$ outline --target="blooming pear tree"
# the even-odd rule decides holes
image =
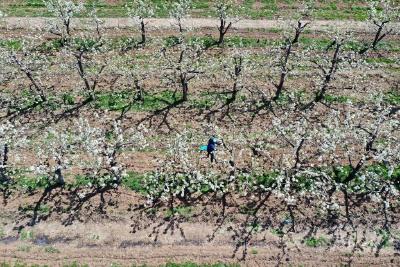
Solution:
[[[179,88],[181,92],[181,98],[178,102],[186,102],[189,98],[189,85],[191,80],[195,79],[198,75],[202,73],[200,66],[200,62],[203,49],[201,46],[196,44],[192,45],[184,40],[184,41],[170,49],[163,49],[161,52],[161,58],[163,61],[165,73],[164,75],[166,83],[171,86]]]
[[[231,110],[238,105],[240,109],[243,106],[237,103],[239,98],[244,90],[244,88],[247,84],[246,78],[249,78],[245,74],[251,75],[246,72],[249,65],[248,55],[244,52],[238,51],[240,50],[235,50],[226,57],[219,61],[215,60],[209,65],[213,64],[216,69],[223,69],[222,75],[218,75],[218,80],[216,81],[228,86],[228,89],[221,92],[214,92],[221,96],[222,104],[217,106],[213,109],[212,108],[206,116],[210,120],[212,115],[214,115],[220,112],[221,113],[220,120],[223,120],[226,116],[233,120]]]
[[[10,196],[12,192],[13,187],[15,183],[14,174],[18,171],[12,162],[10,162],[10,157],[13,155],[18,158],[18,153],[14,153],[22,148],[27,142],[27,137],[23,134],[26,130],[26,127],[22,125],[19,121],[2,121],[0,125],[0,164],[1,162],[0,171],[0,191],[3,196],[3,204],[7,204],[7,201]]]
[[[394,28],[390,27],[389,24],[399,18],[399,14],[400,10],[398,6],[396,6],[393,2],[386,0],[382,0],[380,1],[368,1],[369,7],[369,16],[368,20],[372,23],[375,29],[375,35],[372,42],[360,50],[359,53],[362,54],[366,53],[369,49],[377,50],[377,46],[383,39],[389,35],[394,33]]]
[[[272,99],[274,101],[278,100],[284,88],[285,79],[287,75],[290,71],[288,62],[290,57],[293,53],[294,46],[298,43],[301,35],[307,26],[311,22],[303,22],[301,17],[296,22],[292,27],[294,29],[294,33],[292,37],[289,36],[285,37],[283,52],[281,56],[279,65],[280,69],[279,82],[273,82],[275,89],[275,93]],[[302,17],[305,17],[309,16],[309,10],[304,10]]]
[[[49,12],[53,13],[56,18],[60,19],[50,27],[50,32],[60,37],[63,45],[68,42],[71,36],[72,27],[71,25],[73,17],[83,11],[84,5],[83,7],[83,2],[79,1],[78,3],[70,0],[45,0],[43,1]]]
[[[139,27],[141,35],[141,39],[138,44],[139,45],[145,45],[146,41],[146,23],[147,25],[146,19],[153,17],[155,12],[155,8],[153,6],[152,1],[146,0],[136,0],[132,1],[131,5],[127,5],[127,9],[128,15]]]
[[[74,69],[78,74],[83,87],[81,94],[84,95],[84,99],[73,107],[67,109],[56,117],[56,121],[60,120],[73,114],[94,101],[97,93],[96,91],[103,72],[108,64],[106,57],[100,60],[98,56],[104,48],[105,44],[102,38],[102,31],[101,26],[103,22],[97,16],[96,9],[93,7],[89,12],[93,26],[92,32],[86,35],[81,32],[80,38],[74,35],[70,26],[73,16],[78,14],[84,11],[83,3],[75,4],[73,2],[53,1],[49,1],[46,5],[49,11],[53,13],[60,26],[56,26],[57,32],[52,27],[49,32],[61,37],[62,51],[62,56],[68,60],[60,64],[61,69]],[[96,38],[91,38],[93,31],[96,35]]]
[[[240,19],[238,17],[240,9],[241,8],[236,5],[235,5],[234,1],[228,0],[219,0],[214,3],[213,7],[217,17],[219,20],[218,32],[219,32],[218,40],[216,42],[217,45],[220,46],[224,43],[224,39],[226,34],[235,22],[236,22]]]
[[[192,1],[190,0],[179,0],[179,1],[172,3],[171,9],[169,13],[170,17],[177,21],[176,22],[180,33],[183,33],[184,30],[182,24],[182,20],[189,17],[189,14],[191,10],[192,6]]]

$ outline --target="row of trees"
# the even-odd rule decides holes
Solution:
[[[240,6],[235,5],[234,1],[226,0],[219,1],[215,1],[213,5],[213,9],[219,20],[219,24],[218,29],[219,35],[218,39],[215,43],[215,45],[222,45],[224,41],[224,37],[235,21],[238,21],[238,15],[240,11]],[[156,9],[152,1],[144,0],[135,0],[128,4],[127,3],[128,16],[136,22],[141,34],[141,38],[137,45],[144,45],[146,42],[146,31],[147,19],[154,17]],[[174,19],[177,27],[181,35],[185,30],[183,24],[184,20],[189,18],[193,3],[191,0],[180,0],[170,4],[169,10],[169,16]]]
[[[379,46],[393,31],[390,24],[399,13],[387,2],[371,2],[371,21],[376,28],[373,36],[354,49],[351,45],[355,39],[352,33],[339,30],[330,33],[331,41],[322,49],[315,47],[304,48],[300,41],[312,21],[309,8],[305,8],[284,33],[283,41],[272,48],[264,48],[262,52],[271,55],[260,61],[255,60],[256,53],[244,48],[229,48],[223,45],[225,36],[234,21],[228,19],[234,7],[231,2],[220,1],[216,4],[220,21],[217,40],[208,43],[194,40],[183,26],[182,21],[190,12],[190,1],[180,1],[174,4],[171,13],[178,26],[178,36],[168,45],[157,47],[146,36],[146,18],[154,14],[148,1],[136,1],[129,8],[129,14],[138,21],[141,40],[115,47],[102,28],[102,20],[97,17],[95,8],[91,13],[93,29],[80,31],[74,30],[72,18],[84,9],[73,1],[49,0],[45,4],[58,20],[45,33],[39,32],[22,40],[19,47],[2,47],[0,51],[1,76],[0,137],[0,187],[5,204],[12,195],[41,190],[41,194],[31,207],[31,213],[22,213],[16,229],[34,225],[52,215],[58,215],[66,225],[85,218],[88,212],[104,213],[117,197],[123,178],[128,176],[130,159],[148,147],[167,150],[157,169],[140,180],[141,203],[135,203],[132,220],[134,231],[151,226],[156,239],[159,233],[179,230],[184,235],[181,223],[194,218],[206,218],[215,223],[216,231],[209,236],[212,240],[222,227],[230,231],[236,243],[235,254],[241,249],[244,258],[253,237],[259,233],[275,229],[284,244],[293,232],[315,235],[321,231],[330,236],[330,245],[352,243],[352,252],[364,247],[368,241],[367,234],[380,227],[372,246],[376,253],[390,240],[395,241],[399,238],[393,230],[398,226],[399,202],[399,108],[397,102],[388,102],[382,93],[388,85],[378,79],[378,89],[369,75],[373,66],[366,60],[380,51]],[[224,137],[224,148],[219,154],[219,165],[210,167],[200,160],[196,148],[210,132]],[[202,94],[199,90],[203,81],[216,85],[217,101],[205,109],[191,108],[190,99]],[[169,88],[173,95],[169,100],[154,98],[163,105],[150,112],[135,112],[135,106],[144,107],[153,85]],[[326,101],[327,94],[344,90],[363,95],[362,101],[333,104]],[[124,101],[117,108],[101,107],[102,99],[111,95],[121,95]],[[193,130],[173,126],[170,121],[199,118]],[[162,135],[163,144],[153,142],[160,134],[153,125],[154,120],[177,136]],[[305,77],[313,82],[305,85],[307,96],[299,95],[298,85],[290,80]],[[181,206],[192,206],[196,213],[190,218],[179,213]],[[32,179],[37,186],[20,188],[20,179]],[[155,57],[147,57],[147,49],[157,52]],[[49,212],[43,214],[40,209],[45,205],[50,206]],[[398,56],[388,51],[383,56],[392,57]],[[164,219],[166,209],[173,215]],[[144,61],[138,61],[139,55],[146,56]]]

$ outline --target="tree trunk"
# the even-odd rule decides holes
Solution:
[[[232,24],[232,22],[230,22],[226,27],[226,20],[222,18],[220,20],[220,26],[218,27],[219,33],[219,38],[217,44],[218,45],[220,46],[221,45],[224,43],[224,37],[227,32],[231,26]]]
[[[187,79],[183,76],[181,78],[182,94],[182,101],[187,101],[188,99],[188,92],[189,88],[188,87],[188,83]]]
[[[145,25],[143,18],[140,23],[141,24],[140,28],[141,26],[141,42],[140,40],[139,44],[145,44],[146,40],[146,36]]]
[[[6,167],[8,160],[8,150],[9,152],[8,146],[6,143],[4,146],[2,158],[0,170],[0,182],[7,182],[9,180],[6,174]]]

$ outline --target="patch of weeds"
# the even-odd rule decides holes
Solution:
[[[391,180],[394,181],[395,187],[396,185],[397,190],[400,190],[400,166],[397,166],[393,171],[391,176],[390,177]]]
[[[383,164],[375,164],[368,166],[366,169],[367,171],[372,172],[378,175],[382,178],[387,179],[389,179],[389,170],[387,166]]]
[[[76,101],[75,100],[75,96],[71,94],[67,93],[66,93],[64,94],[63,94],[62,98],[64,106],[65,105],[74,105]]]
[[[253,38],[243,37],[237,36],[235,37],[230,37],[226,38],[225,43],[227,46],[232,47],[263,47],[271,45],[277,44],[277,41],[267,39]]]
[[[384,101],[392,105],[400,105],[400,92],[392,91],[388,92],[387,92],[384,97]]]
[[[192,214],[192,207],[184,206],[179,206],[172,209],[168,209],[165,214],[165,218],[168,219],[174,216],[175,215],[179,215],[186,218],[190,218],[190,217]]]
[[[44,251],[47,253],[60,253],[60,249],[59,251],[57,248],[50,246],[46,247],[45,246]]]
[[[314,182],[315,181],[311,178],[306,176],[300,176],[295,178],[298,180],[295,183],[295,187],[299,190],[308,190],[308,191],[312,189]]]
[[[20,233],[19,235],[19,239],[22,241],[31,240],[34,238],[34,234],[32,230],[27,230],[23,229]]]
[[[336,4],[332,2],[329,5],[323,6],[315,10],[314,15],[315,17],[319,19],[336,20],[347,20],[351,19],[358,20],[364,20],[368,18],[368,12],[367,8],[363,7],[354,7],[342,9],[339,10]]]
[[[258,254],[258,250],[254,248],[253,247],[250,251],[250,253],[254,255]]]
[[[45,7],[44,2],[41,0],[25,0],[25,6],[30,7]]]
[[[47,187],[49,185],[48,181],[49,182],[47,178],[43,176],[34,177],[30,177],[23,175],[19,176],[16,180],[17,182],[17,187],[19,187],[24,191],[30,193],[32,193],[37,190],[40,189]]]
[[[26,204],[25,205],[21,205],[18,209],[20,211],[24,213],[31,214],[34,212],[35,206],[36,205]],[[40,205],[37,211],[38,214],[42,216],[45,216],[49,214],[50,212],[50,207],[46,205]]]
[[[203,185],[201,185],[201,189],[200,190],[203,194],[207,194],[214,191],[212,189],[209,185],[205,184]]]
[[[364,44],[359,41],[349,41],[344,44],[343,49],[347,51],[360,51],[364,46]]]
[[[86,39],[78,38],[74,38],[73,41],[73,43],[77,50],[82,51],[93,51],[99,48],[99,43],[97,40],[93,39],[85,38]]]
[[[262,174],[254,177],[257,185],[261,185],[265,187],[266,188],[270,188],[274,185],[279,174],[278,172],[267,172]]]
[[[8,40],[0,40],[0,47],[6,48],[11,50],[18,51],[22,49],[22,41],[20,40],[15,39],[12,39]]]
[[[277,228],[273,228],[275,229],[271,229],[271,233],[274,235],[281,237],[285,234],[284,233],[281,229]]]
[[[144,175],[133,172],[128,172],[126,176],[123,179],[122,184],[126,187],[136,192],[146,192],[144,187],[143,184],[143,180],[145,177]]]
[[[380,243],[376,245],[381,248],[385,248],[389,246],[390,242],[389,243],[390,237],[390,233],[387,231],[383,229],[376,230],[377,236],[381,237]]]
[[[82,175],[76,175],[73,183],[69,184],[70,189],[73,189],[86,186],[90,186],[92,181],[93,180],[89,177]]]
[[[326,238],[322,237],[317,237],[319,238],[314,237],[310,237],[305,240],[305,243],[307,246],[316,248],[317,247],[326,246],[328,244],[328,240]]]
[[[203,96],[198,98],[190,99],[189,101],[191,108],[202,109],[209,109],[215,105],[216,101],[217,101],[215,97],[209,95],[205,95]]]
[[[377,57],[375,58],[367,58],[366,61],[368,63],[387,64],[393,64],[397,62],[396,59],[392,58],[382,57]]]
[[[100,239],[100,236],[97,234],[90,234],[89,238],[90,240],[94,240],[95,241]]]
[[[0,227],[0,239],[5,237],[6,235],[5,236],[5,232],[3,228],[4,227]]]
[[[400,189],[400,165],[391,169],[387,166],[383,164],[373,164],[369,166],[366,169],[367,172],[372,172],[384,179],[387,180],[393,181],[397,189]]]
[[[320,50],[326,49],[326,48],[332,41],[329,39],[314,38],[308,37],[304,37],[300,38],[300,43],[306,47],[307,48],[311,47],[315,49]]]
[[[247,205],[243,205],[239,207],[239,213],[244,214],[252,214],[257,210],[253,207],[251,207]]]
[[[396,40],[397,41],[388,40],[379,42],[377,48],[379,50],[383,50],[393,52],[399,52],[400,50],[399,42]]]
[[[132,92],[124,91],[123,92],[111,93],[106,93],[98,95],[97,94],[95,105],[96,108],[104,109],[114,111],[122,110],[124,108],[128,105],[129,101],[132,97]]]
[[[135,100],[135,91],[125,91],[109,93],[99,94],[96,99],[95,106],[96,108],[109,110],[114,111],[118,111],[126,108],[130,101],[134,101],[132,105],[131,104],[131,109],[135,111],[153,111],[164,107],[178,100],[181,95],[178,93],[174,94],[171,90],[166,90],[152,95],[145,93],[143,101]]]
[[[193,9],[205,9],[209,8],[209,1],[201,0],[194,0],[192,6],[193,4]]]
[[[175,36],[169,36],[165,38],[164,39],[164,46],[167,47],[172,47],[178,45],[180,42],[181,41],[179,37]]]
[[[31,246],[27,245],[22,245],[17,247],[17,251],[24,252],[30,252],[31,248]]]
[[[287,94],[287,93],[283,91],[283,93],[282,91],[278,98],[275,102],[280,105],[284,105],[289,103],[291,100],[289,94]]]
[[[352,100],[349,97],[345,96],[338,96],[327,94],[324,95],[324,100],[328,103],[347,103]]]
[[[342,183],[349,175],[352,170],[352,167],[348,165],[344,166],[333,167],[333,172],[331,177],[337,182]]]
[[[189,39],[189,43],[190,45],[194,45],[196,44],[206,48],[208,48],[216,44],[216,41],[210,36],[207,36],[203,37],[192,37]]]
[[[60,39],[55,39],[53,40],[47,41],[42,43],[37,49],[42,52],[51,52],[60,51],[60,50],[63,46],[62,40]]]

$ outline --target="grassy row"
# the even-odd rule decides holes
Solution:
[[[32,193],[37,190],[47,187],[49,183],[47,177],[36,177],[26,170],[19,170],[14,173],[15,186],[17,190],[21,190]],[[249,183],[257,186],[261,185],[266,188],[271,188],[275,183],[279,173],[275,172],[265,171],[264,173],[258,174],[253,174],[253,176],[238,176],[236,181]],[[400,190],[400,166],[394,169],[393,173],[389,174],[390,172],[387,166],[379,164],[375,164],[365,167],[364,172],[370,172],[374,173],[383,179],[393,181]],[[128,172],[122,182],[123,186],[138,193],[146,194],[146,189],[144,186],[144,182],[148,174],[145,174],[133,172]],[[338,183],[343,182],[352,170],[350,166],[337,166],[325,170]],[[70,188],[74,188],[86,186],[92,184],[93,180],[87,177],[80,175],[76,175],[67,183],[66,187]],[[310,190],[315,180],[304,175],[304,177],[298,177],[297,185],[298,190]],[[362,176],[361,173],[352,183],[353,186],[357,186],[362,182],[358,178]],[[202,191],[205,193],[210,189],[205,187]],[[43,213],[47,212],[46,207],[43,207]],[[27,211],[31,210],[27,205],[26,210]],[[320,169],[316,168],[317,172]]]
[[[366,171],[375,173],[382,178],[386,180],[391,180],[395,182],[396,186],[400,189],[400,165],[396,168],[390,176],[389,173],[389,169],[384,165],[377,164],[366,167]],[[264,173],[250,177],[238,177],[239,182],[246,179],[246,182],[251,182],[255,185],[261,185],[267,188],[272,187],[275,182],[278,176],[278,172],[264,172]],[[127,188],[138,193],[145,193],[146,190],[143,186],[143,182],[147,174],[141,174],[133,172],[129,172],[127,176],[123,179],[123,185]],[[341,166],[339,167],[334,167],[329,170],[331,177],[337,182],[343,182],[346,177],[348,176],[351,171],[351,166]],[[298,177],[298,181],[297,188],[300,190],[309,190],[314,182],[314,179],[305,176],[303,177]],[[358,186],[361,182],[360,178],[361,176],[360,174],[353,182],[354,187]],[[204,188],[203,192],[207,192],[207,188]]]
[[[125,109],[135,112],[153,112],[165,108],[181,99],[181,93],[169,90],[165,90],[155,93],[149,93],[145,92],[142,100],[135,100],[136,94],[135,90],[126,90],[118,92],[97,93],[94,101],[90,104],[92,108],[113,111],[121,111]],[[191,95],[186,105],[188,108],[198,110],[208,110],[220,103],[224,103],[226,99],[230,95],[218,94],[212,94],[204,92],[199,95]],[[72,108],[80,103],[84,97],[65,93],[61,99],[54,96],[48,97],[45,107],[55,111],[65,108],[65,109]],[[357,104],[366,104],[367,100],[343,95],[333,94],[324,94],[324,102],[330,104],[344,104],[348,103]],[[9,111],[17,112],[33,105],[38,99],[27,90],[21,93],[25,96],[23,103],[20,103],[19,107]],[[395,106],[400,104],[400,93],[394,90],[386,92],[383,96],[383,103]],[[295,92],[295,96],[298,101],[306,102],[314,96],[304,91],[300,90]],[[276,103],[280,105],[285,105],[291,102],[290,97],[285,91],[280,96]],[[236,101],[244,104],[247,99],[246,95],[241,95]],[[44,106],[35,106],[35,110],[40,111]]]
[[[292,0],[264,0],[260,1],[250,0],[244,0],[241,5],[240,16],[246,18],[259,19],[266,18],[270,19],[278,17],[291,17],[297,13],[297,10],[301,2]],[[356,0],[345,0],[343,1],[331,0],[318,2],[313,16],[318,19],[324,19],[341,20],[345,19],[364,20],[368,17],[368,9],[364,1]],[[6,13],[12,16],[51,16],[43,4],[42,0],[18,0],[16,1],[6,1],[0,8],[5,9]],[[85,2],[85,6],[89,8],[93,5],[97,7],[99,17],[126,17],[127,15],[124,6],[127,1],[125,0],[118,1],[113,4],[108,4],[103,0],[89,0]],[[193,4],[192,17],[207,17],[213,15],[212,5],[212,1],[202,0],[193,0]],[[156,10],[156,17],[168,17],[169,7],[161,0],[153,0]],[[87,16],[87,14],[82,14],[82,16]]]
[[[374,173],[383,180],[392,181],[395,187],[400,191],[400,165],[391,172],[386,165],[378,164],[374,164],[365,167],[363,171],[358,174],[348,185],[349,192],[360,193],[369,192],[374,190],[378,190],[373,183],[365,183],[363,175],[367,172]],[[158,190],[164,187],[163,175],[159,177],[158,184],[152,182],[148,183],[146,180],[148,174],[142,174],[133,172],[129,172],[124,178],[122,182],[122,186],[139,194],[146,196],[150,190]],[[235,182],[238,186],[237,190],[241,190],[241,184],[246,185],[246,188],[253,187],[257,190],[261,188],[265,189],[272,188],[276,186],[279,173],[275,171],[265,171],[264,173],[250,175],[238,175]],[[15,189],[29,193],[33,193],[38,190],[43,189],[49,185],[49,180],[45,177],[40,177],[24,176],[27,174],[22,171],[20,177],[14,177],[16,182]],[[314,190],[316,181],[314,177],[305,175],[296,177],[296,181],[292,183],[292,188],[298,192],[308,192]],[[339,166],[326,169],[325,170],[334,181],[342,184],[352,171],[351,166]],[[164,217],[167,219],[176,215],[189,218],[193,215],[193,207],[184,205],[176,206],[172,209],[164,210]],[[67,183],[66,187],[71,189],[88,186],[93,183],[92,179],[77,175],[74,180]],[[31,204],[26,204],[18,208],[20,212],[29,215],[33,214],[35,207]],[[254,206],[245,204],[239,207],[238,213],[248,215],[254,211]],[[51,208],[43,203],[36,212],[41,216],[46,216],[50,214]],[[183,175],[176,177],[176,184],[177,188],[183,186],[190,177]],[[202,184],[200,191],[204,194],[216,192],[206,184]],[[20,238],[28,239],[32,239],[32,233],[27,232],[22,234]],[[309,246],[319,246],[319,240],[312,240]],[[161,212],[158,208],[148,212]],[[315,171],[321,171],[321,169],[315,168]]]

